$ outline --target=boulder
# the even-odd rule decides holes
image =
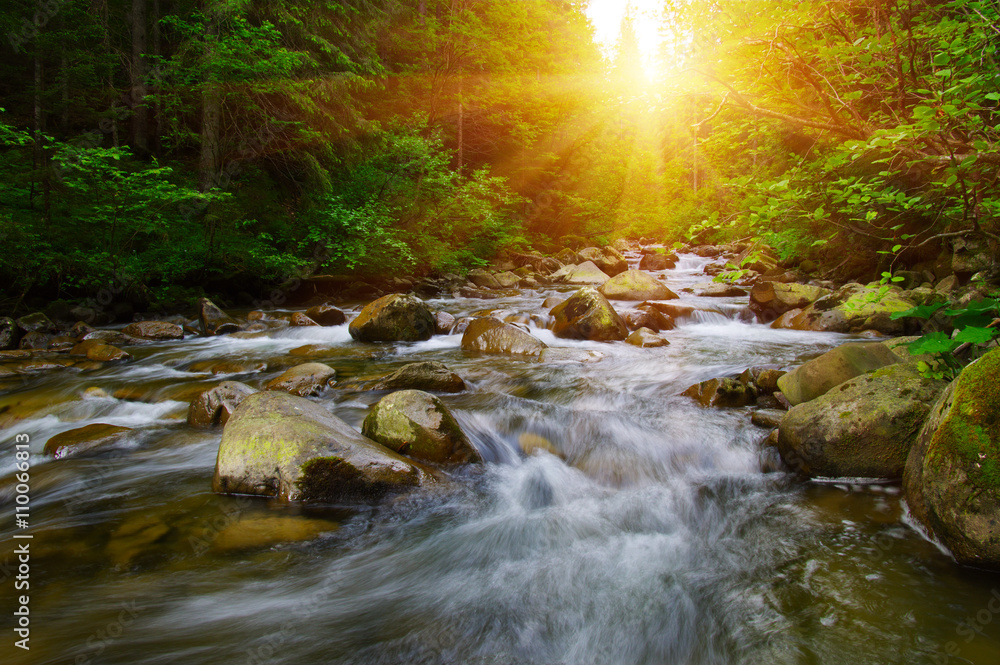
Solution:
[[[313,362],[295,366],[287,370],[282,374],[266,384],[265,390],[272,391],[282,391],[294,395],[302,397],[317,395],[324,391],[335,379],[336,371],[327,365]]]
[[[21,338],[19,344],[19,348],[25,350],[44,350],[48,348],[50,340],[50,336],[44,332],[32,331],[24,334]]]
[[[591,262],[595,264],[599,270],[609,276],[614,276],[628,270],[628,263],[622,254],[616,250],[610,247],[601,248],[589,247],[578,252],[580,259],[586,262]]]
[[[122,331],[125,335],[139,339],[146,340],[173,340],[182,339],[184,335],[182,327],[176,324],[159,321],[144,321],[132,323],[126,326]]]
[[[322,304],[308,308],[304,314],[317,323],[322,326],[336,326],[341,325],[347,322],[346,314],[341,310],[336,307],[326,304]]]
[[[672,330],[675,326],[672,318],[651,307],[642,307],[644,308],[625,309],[618,311],[629,330],[633,331],[643,327],[648,328],[656,332],[667,330]]]
[[[200,298],[198,302],[200,330],[203,336],[212,336],[225,334],[236,332],[240,329],[240,323],[236,320],[228,315],[210,300],[206,298]]]
[[[114,446],[135,430],[128,428],[98,423],[70,430],[51,437],[44,446],[44,454],[52,456],[57,459],[88,454],[98,454]]]
[[[568,284],[575,285],[601,285],[608,281],[609,277],[591,261],[587,261],[581,264],[568,266],[552,274],[552,279]]]
[[[265,391],[247,397],[237,408],[225,426],[219,449],[212,490],[219,493],[259,495],[311,502],[332,502],[361,499],[379,499],[387,493],[419,486],[424,476],[411,462],[362,435],[314,402],[281,392]]]
[[[379,380],[372,386],[372,390],[403,390],[408,389],[428,391],[453,393],[465,390],[466,384],[460,376],[450,370],[443,363],[432,361],[427,361],[408,364]]]
[[[363,421],[362,434],[398,453],[423,461],[446,464],[480,462],[482,458],[446,407],[437,397],[418,390],[403,390],[383,397]]]
[[[510,289],[519,286],[522,277],[510,271],[506,271],[494,275],[495,279],[502,289]]]
[[[634,301],[657,300],[668,300],[678,298],[675,294],[661,282],[647,273],[639,270],[626,270],[611,278],[602,285],[599,290],[608,300],[627,300]]]
[[[582,262],[577,253],[571,249],[567,248],[564,248],[555,255],[555,259],[564,265],[575,265]]]
[[[547,346],[542,342],[520,328],[491,317],[481,317],[473,320],[469,323],[464,332],[461,345],[464,350],[491,354],[506,354],[539,356]]]
[[[639,269],[650,271],[660,271],[670,269],[676,267],[676,255],[669,255],[657,253],[651,253],[643,256],[639,264]]]
[[[891,318],[893,314],[911,309],[916,303],[904,296],[900,290],[891,287],[883,292],[879,285],[865,286],[858,284],[849,284],[836,291],[818,299],[792,318],[786,319],[791,312],[784,314],[782,327],[804,330],[835,332],[857,332],[872,330],[890,335],[904,334],[909,326],[920,325],[914,321],[910,322],[905,318],[895,320]]]
[[[57,332],[57,327],[43,312],[36,312],[18,318],[16,322],[18,328],[22,333],[37,332],[47,334],[53,334]]]
[[[86,351],[86,356],[88,360],[100,362],[123,362],[133,359],[130,354],[114,346],[103,344],[97,344],[89,347]]]
[[[435,322],[433,314],[423,301],[412,295],[390,294],[368,304],[349,325],[349,333],[356,341],[368,342],[420,341],[429,339],[435,332]]]
[[[598,290],[588,287],[579,290],[568,299],[551,310],[550,315],[554,318],[553,331],[557,337],[598,341],[615,341],[627,339],[628,329],[621,317]]]
[[[958,562],[977,567],[1000,569],[1000,379],[1000,350],[994,349],[964,369],[935,403],[907,460],[903,481],[903,489],[911,514],[951,551]]]
[[[0,317],[0,350],[8,350],[18,348],[20,333],[17,324],[9,317]]]
[[[831,293],[831,291],[820,287],[794,283],[784,283],[769,281],[761,281],[754,285],[750,292],[750,309],[764,322],[769,321],[793,309],[803,309],[820,298]]]
[[[218,385],[202,392],[191,401],[188,412],[187,421],[192,427],[201,428],[209,428],[216,425],[225,425],[235,410],[243,400],[258,391],[245,384],[234,381],[226,381]]]
[[[786,412],[778,409],[762,409],[753,412],[751,416],[751,423],[756,426],[771,430],[778,428]],[[777,445],[777,438],[775,438],[774,445]]]
[[[779,427],[778,447],[785,462],[794,469],[809,476],[901,479],[908,454],[932,405],[946,386],[945,382],[923,378],[914,365],[897,363],[884,366],[872,373],[858,376],[811,400],[794,406],[783,418]]]
[[[289,320],[292,327],[319,327],[319,324],[303,312],[293,312]]]
[[[478,288],[491,289],[497,289],[504,288],[493,274],[487,271],[480,269],[472,269],[467,275],[467,279]]]
[[[456,321],[455,317],[447,312],[438,311],[434,313],[435,327],[435,333],[437,334],[446,335],[450,333]]]
[[[691,317],[696,310],[696,307],[671,302],[655,301],[649,301],[640,303],[639,308],[651,307],[655,309],[674,320],[680,318],[686,318]]]
[[[753,386],[745,384],[737,379],[733,378],[717,378],[701,382],[690,387],[681,394],[692,398],[703,407],[724,407],[728,408],[748,406],[754,403],[757,396]]]
[[[792,406],[817,398],[836,386],[855,377],[888,365],[900,362],[900,358],[890,349],[878,342],[844,344],[814,359],[807,362],[779,378],[776,383]]]
[[[730,284],[713,282],[695,284],[694,288],[698,296],[705,297],[739,297],[748,295],[745,289]]]
[[[629,344],[643,348],[655,348],[669,345],[669,341],[656,333],[655,331],[648,328],[639,328],[630,334],[626,341]]]

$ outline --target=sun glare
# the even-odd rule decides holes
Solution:
[[[635,18],[635,26],[644,73],[650,82],[660,78],[660,64],[658,53],[662,39],[659,28],[660,24],[660,8],[663,0],[631,0]],[[622,19],[630,2],[620,0],[591,0],[586,12],[595,28],[595,37],[608,58],[613,56],[615,45],[619,37]]]

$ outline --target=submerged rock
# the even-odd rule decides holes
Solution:
[[[678,296],[658,280],[647,273],[639,270],[626,270],[611,278],[600,287],[599,291],[610,300],[626,300],[635,301],[676,299]]]
[[[390,294],[368,304],[349,325],[349,333],[356,341],[368,342],[420,341],[429,339],[435,332],[435,322],[433,314],[423,301],[412,295]]]
[[[334,381],[337,371],[325,364],[313,362],[295,366],[287,370],[282,374],[269,382],[264,389],[271,391],[282,391],[294,395],[302,397],[317,395],[324,391]]]
[[[63,459],[67,457],[88,454],[97,454],[113,447],[135,430],[128,428],[106,424],[98,423],[70,430],[51,437],[46,443],[44,449],[44,454],[52,456],[56,459]]]
[[[505,354],[539,356],[547,346],[542,342],[520,328],[491,317],[481,317],[472,320],[465,329],[461,345],[464,350],[491,354]]]
[[[883,344],[875,342],[844,344],[814,359],[807,362],[779,378],[776,383],[786,398],[793,406],[819,397],[834,387],[852,378],[888,365],[900,362],[900,358]]]
[[[362,434],[400,454],[423,461],[446,464],[480,462],[482,458],[446,407],[437,397],[418,390],[403,390],[386,396],[379,401],[365,419],[362,428]]]
[[[450,370],[443,363],[432,361],[427,361],[409,364],[382,378],[372,385],[372,390],[398,390],[411,389],[428,391],[453,393],[465,390],[466,384],[460,376]]]
[[[420,486],[423,473],[407,460],[357,432],[344,422],[309,400],[280,392],[266,391],[247,397],[234,413],[225,427],[220,445],[213,482],[213,492],[258,495],[310,502],[332,502],[344,500],[377,500],[387,493]]]
[[[629,331],[622,318],[599,291],[593,288],[582,288],[567,300],[553,308],[550,313],[554,318],[553,331],[557,337],[598,341],[611,341],[626,340]]]
[[[192,400],[189,407],[187,421],[192,427],[207,428],[217,425],[225,425],[237,407],[246,397],[259,392],[245,384],[234,381],[226,381],[201,393]]]

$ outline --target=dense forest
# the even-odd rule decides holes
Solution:
[[[232,304],[295,278],[320,273],[366,278],[457,273],[485,264],[505,249],[552,253],[583,235],[589,244],[641,238],[666,244],[749,240],[790,266],[806,265],[821,274],[865,280],[931,266],[959,246],[987,250],[1000,240],[1000,91],[998,2],[987,0],[757,0],[664,0],[656,20],[661,38],[654,76],[644,70],[636,26],[651,19],[628,7],[611,50],[596,43],[585,0],[216,0],[10,0],[0,11],[3,53],[0,57],[0,263],[2,310],[12,312],[85,300],[110,289],[143,310],[184,307],[202,294],[219,295]]]

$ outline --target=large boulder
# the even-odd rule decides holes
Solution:
[[[907,461],[903,484],[904,491],[911,514],[943,543],[961,564],[1000,569],[1000,378],[1000,350],[994,349],[965,369],[936,402]]]
[[[9,317],[0,317],[0,350],[8,350],[18,348],[18,344],[20,332],[16,323]]]
[[[219,493],[259,495],[311,502],[333,502],[349,499],[378,499],[390,491],[407,489],[420,485],[424,476],[411,462],[362,435],[315,403],[286,393],[267,391],[248,396],[236,410],[225,426],[219,449],[212,490]]]
[[[464,332],[461,345],[464,350],[491,354],[506,354],[539,356],[547,347],[544,343],[518,327],[491,317],[479,317],[469,323]]]
[[[52,456],[57,459],[88,454],[98,454],[114,447],[135,430],[129,428],[100,423],[96,423],[64,432],[49,438],[44,447],[44,454]]]
[[[437,397],[418,390],[403,390],[386,396],[378,402],[363,422],[362,434],[398,453],[423,461],[446,464],[480,462],[482,458],[446,407]]]
[[[669,300],[679,297],[657,279],[645,272],[638,270],[627,270],[611,278],[600,287],[599,291],[610,300],[625,300],[634,301],[657,300]]]
[[[503,288],[500,283],[494,275],[486,270],[478,269],[472,269],[467,276],[468,280],[477,287],[488,289],[498,289]]]
[[[317,395],[324,391],[333,381],[336,376],[336,370],[324,364],[315,362],[298,365],[287,370],[279,376],[271,380],[264,388],[269,391],[282,391],[294,395],[302,397]]]
[[[885,289],[877,285],[864,286],[859,284],[848,284],[832,293],[821,297],[794,315],[794,309],[787,312],[774,323],[773,327],[845,333],[872,330],[890,335],[896,335],[908,332],[908,328],[919,324],[905,318],[893,319],[892,315],[912,308],[917,304],[898,289],[890,287]]]
[[[609,276],[596,266],[592,261],[587,261],[578,265],[569,265],[557,271],[551,275],[551,280],[573,285],[601,285],[608,281]]]
[[[651,253],[643,256],[639,264],[639,268],[643,270],[654,271],[660,271],[670,269],[676,267],[676,255],[669,255],[657,253]]]
[[[557,337],[598,341],[612,341],[625,340],[629,334],[626,324],[604,296],[598,290],[588,287],[579,290],[568,299],[551,310],[550,315],[554,318],[553,331]]]
[[[160,321],[142,321],[130,324],[125,327],[122,332],[128,336],[143,340],[173,340],[182,339],[184,335],[183,328],[177,324]]]
[[[225,334],[236,332],[240,329],[240,323],[235,319],[229,316],[210,300],[206,298],[200,298],[198,302],[199,313],[198,317],[202,335],[207,336],[212,336]]]
[[[578,254],[581,260],[594,263],[602,272],[612,277],[629,269],[626,260],[622,254],[616,250],[610,247],[600,248],[590,247],[585,249],[580,250]]]
[[[368,342],[420,341],[429,339],[435,332],[435,319],[430,309],[421,299],[409,294],[390,294],[368,304],[349,325],[349,333],[357,341]]]
[[[192,427],[201,428],[209,428],[216,425],[225,425],[236,409],[242,401],[258,391],[245,384],[234,381],[226,381],[216,386],[206,390],[197,395],[191,402],[189,406],[187,421]]]
[[[22,333],[37,332],[47,334],[53,334],[57,331],[57,327],[43,312],[36,312],[18,318],[16,323]]]
[[[341,310],[336,307],[326,304],[322,304],[308,308],[304,314],[321,326],[336,326],[341,325],[347,322],[346,314]]]
[[[779,427],[778,448],[787,465],[808,476],[881,478],[898,479],[902,476],[907,457],[934,401],[946,387],[946,382],[922,377],[914,364],[896,364],[885,365],[873,373],[855,377],[814,399],[795,406],[787,412]]]
[[[778,379],[778,387],[792,406],[817,398],[836,386],[852,378],[901,361],[900,357],[883,344],[877,342],[844,344],[800,366]]]
[[[765,322],[773,319],[793,309],[803,309],[820,298],[831,293],[829,289],[804,284],[761,281],[754,285],[750,292],[750,308]]]
[[[656,332],[675,329],[675,324],[672,318],[653,307],[645,306],[646,307],[632,308],[620,310],[619,313],[629,330],[634,331],[640,328],[648,328]]]
[[[379,380],[372,386],[372,390],[402,390],[409,389],[451,393],[460,392],[466,388],[464,380],[458,375],[450,370],[442,363],[433,360],[408,364]]]

